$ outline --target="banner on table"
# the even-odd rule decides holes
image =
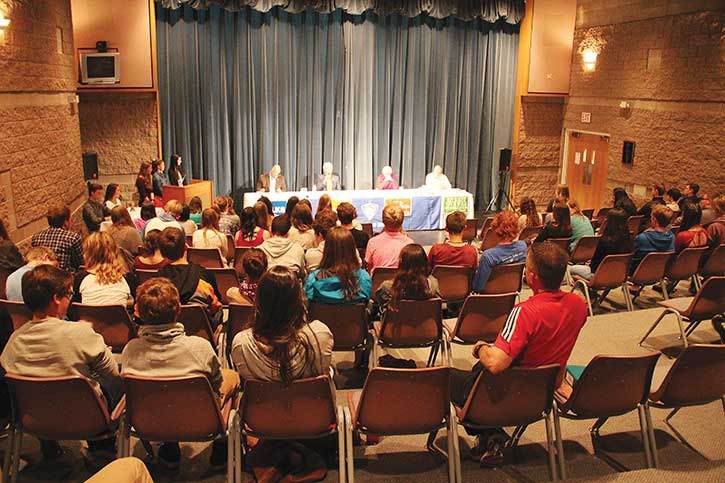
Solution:
[[[385,206],[392,205],[398,205],[403,210],[404,216],[411,216],[412,212],[412,198],[387,198],[385,201]]]
[[[443,214],[447,216],[447,215],[456,211],[460,211],[464,213],[468,213],[469,203],[469,196],[448,196],[443,198]]]
[[[284,214],[286,209],[286,206],[287,202],[285,201],[272,201],[272,205],[273,213],[274,216],[278,216]]]

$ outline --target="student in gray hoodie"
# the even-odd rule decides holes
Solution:
[[[304,279],[306,274],[305,265],[305,250],[299,245],[290,241],[288,235],[291,227],[291,223],[289,219],[285,214],[274,218],[271,228],[271,237],[263,242],[259,247],[267,256],[269,269],[275,266],[283,266],[288,268],[297,274],[300,279]]]

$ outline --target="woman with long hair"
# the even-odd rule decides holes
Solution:
[[[235,263],[236,272],[239,282],[238,286],[229,288],[226,295],[230,302],[234,303],[245,304],[254,303],[259,282],[261,278],[267,270],[268,266],[268,262],[266,254],[261,250],[257,248],[252,248],[245,250],[241,258],[241,263]]]
[[[553,208],[556,203],[567,203],[570,197],[570,192],[569,188],[567,184],[558,184],[555,188],[555,196],[548,202],[546,212],[551,213],[553,212]]]
[[[9,273],[13,272],[25,264],[25,260],[14,243],[13,243],[2,219],[0,217],[0,269]]]
[[[308,323],[302,287],[297,275],[287,267],[274,266],[263,275],[258,284],[255,303],[256,317],[252,327],[242,331],[235,336],[232,343],[232,359],[243,380],[252,379],[281,382],[289,384],[294,380],[328,374],[331,361],[333,342],[332,334],[325,324],[316,320]]]
[[[170,183],[175,186],[181,186],[189,184],[189,182],[186,178],[186,174],[184,170],[181,156],[177,154],[173,154],[170,159],[170,166],[168,170],[168,179]]]
[[[190,206],[183,202],[181,213],[179,216],[178,221],[181,225],[184,231],[185,235],[193,235],[197,228],[197,224],[190,219]]]
[[[153,201],[154,197],[152,183],[152,164],[146,161],[143,161],[140,166],[137,178],[135,184],[139,197],[138,205],[141,206],[146,201]]]
[[[529,197],[525,197],[521,199],[519,207],[520,213],[518,220],[519,233],[525,228],[542,226],[542,222],[541,217],[537,211],[535,200]]]
[[[227,196],[219,196],[214,200],[214,204],[220,214],[219,226],[221,232],[234,236],[239,229],[241,221],[239,216],[234,212],[233,205],[233,200]]]
[[[159,238],[162,231],[156,230],[150,230],[146,235],[144,243],[134,261],[134,269],[156,270],[160,269],[167,265],[170,261],[161,254],[159,246]]]
[[[201,197],[195,196],[189,200],[189,204],[190,214],[189,219],[193,221],[197,225],[201,223],[202,213],[203,209]]]
[[[193,233],[192,245],[196,248],[218,248],[223,261],[227,255],[227,244],[226,235],[219,230],[219,213],[214,208],[206,208],[202,214],[202,219],[201,228],[197,230]]]
[[[269,232],[271,227],[272,217],[264,202],[258,201],[252,206],[257,218],[257,226],[265,231]]]
[[[118,183],[109,183],[107,186],[104,198],[104,206],[109,213],[114,208],[118,206],[122,206],[122,202],[120,200],[121,195]]]
[[[146,223],[157,216],[156,212],[156,208],[153,202],[147,201],[140,206],[140,217],[134,220],[134,224],[140,233],[143,233]]]
[[[571,198],[568,203],[570,214],[571,227],[572,233],[569,248],[570,252],[575,246],[581,237],[588,236],[594,236],[594,230],[588,218],[582,213],[578,203]]]
[[[292,242],[296,243],[306,250],[310,248],[314,247],[315,237],[312,227],[313,221],[312,213],[306,205],[298,203],[293,210],[291,220],[292,226],[289,231],[288,237]]]
[[[75,274],[73,301],[78,303],[98,305],[122,305],[130,307],[134,304],[132,295],[135,291],[135,280],[127,265],[124,257],[114,240],[107,232],[92,232],[83,243],[83,253],[85,269]]]
[[[587,279],[590,279],[602,261],[607,255],[631,253],[634,247],[633,242],[628,229],[628,216],[624,210],[615,208],[609,210],[606,215],[606,221],[597,247],[589,265],[580,264],[569,266],[569,272],[573,275],[577,275]]]
[[[315,217],[319,214],[324,211],[328,211],[334,213],[332,206],[332,200],[328,194],[324,194],[319,198],[316,212]]]
[[[382,317],[387,309],[397,311],[401,300],[425,300],[438,296],[439,288],[437,279],[429,274],[427,255],[420,244],[408,244],[400,250],[398,269],[393,280],[382,282],[375,295]]]
[[[253,207],[246,207],[242,210],[241,219],[241,225],[235,240],[235,246],[240,247],[255,247],[261,245],[270,235],[268,231],[263,229],[258,226],[258,221],[257,214]]]
[[[108,228],[108,233],[120,248],[132,256],[135,256],[138,252],[138,247],[142,244],[142,240],[134,222],[125,207],[121,206],[116,206],[111,211],[111,217],[112,225]]]
[[[624,210],[627,216],[637,216],[637,209],[624,188],[619,187],[615,187],[612,194],[613,206],[614,208],[618,208]]]
[[[293,196],[288,199],[285,209],[285,215],[286,215],[291,218],[292,212],[294,208],[298,203],[299,202],[299,198],[297,196]]]
[[[542,242],[550,238],[570,238],[572,235],[572,229],[570,211],[567,203],[556,203],[553,208],[553,220],[546,224],[534,241],[534,243]]]
[[[704,247],[709,245],[710,238],[708,232],[701,224],[702,210],[699,204],[688,201],[685,201],[682,206],[682,216],[679,230],[675,237],[675,251],[678,253],[686,248]]]
[[[305,292],[309,302],[317,302],[325,304],[339,304],[367,302],[371,296],[372,288],[372,281],[370,275],[361,268],[361,264],[357,254],[354,238],[348,229],[341,227],[335,227],[330,230],[325,238],[322,259],[318,269],[309,274],[304,285]]]

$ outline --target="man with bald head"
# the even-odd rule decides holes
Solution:
[[[376,180],[376,189],[383,190],[394,190],[399,189],[399,182],[397,176],[393,171],[391,166],[385,166],[381,172],[378,176]]]
[[[260,175],[256,184],[256,190],[259,192],[282,192],[287,191],[287,189],[284,178],[281,174],[281,170],[280,166],[276,164],[272,168],[269,173],[267,173]]]
[[[452,186],[447,176],[444,174],[443,169],[440,165],[435,165],[432,172],[428,174],[425,179],[425,187],[433,189],[440,190],[451,189]]]
[[[327,191],[340,190],[341,188],[339,175],[333,173],[333,165],[329,162],[325,162],[323,165],[323,173],[317,176],[315,187],[317,191]]]

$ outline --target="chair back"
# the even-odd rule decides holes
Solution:
[[[189,247],[193,247],[193,235],[185,235],[185,242],[188,248]]]
[[[483,370],[476,380],[460,415],[461,422],[464,426],[483,427],[495,427],[527,425],[541,419],[543,414],[551,410],[558,374],[561,368],[557,363],[534,368],[512,367],[495,375]]]
[[[223,305],[229,305],[229,300],[227,296],[227,291],[231,288],[240,286],[236,271],[232,268],[212,268],[207,270],[214,278],[221,297]]]
[[[231,261],[234,256],[235,252],[235,242],[234,237],[230,234],[227,233],[226,236],[227,243],[226,256],[227,261]]]
[[[197,304],[181,305],[179,320],[184,326],[186,336],[197,336],[207,340],[214,345],[214,338],[213,333],[205,308]]]
[[[459,301],[465,299],[471,291],[471,280],[473,276],[473,269],[469,267],[438,265],[432,269],[432,275],[438,280],[439,288],[439,292],[442,299],[448,302],[453,301]]]
[[[389,280],[392,281],[395,277],[396,271],[397,273],[397,268],[387,267],[375,267],[372,276],[372,293],[375,294],[382,283]]]
[[[637,235],[640,231],[641,225],[645,218],[644,215],[638,215],[634,216],[630,216],[628,219],[628,228],[631,235]]]
[[[609,210],[613,208],[605,207],[603,207],[599,209],[597,213],[596,218],[601,219],[605,218]]]
[[[523,279],[523,274],[525,263],[495,265],[493,268],[489,277],[480,294],[504,294],[521,291]]]
[[[333,335],[334,345],[333,350],[342,351],[349,351],[357,349],[365,345],[367,338],[368,330],[366,305],[361,303],[359,304],[341,304],[329,305],[312,302],[309,307],[309,320],[318,320],[322,322],[329,328]]]
[[[717,345],[693,344],[687,347],[678,357],[665,377],[660,388],[651,399],[658,401],[667,406],[678,407],[705,404],[722,398],[725,394],[725,345]]]
[[[89,322],[96,332],[102,336],[106,345],[112,348],[113,352],[121,353],[123,349],[128,341],[136,337],[137,335],[136,327],[126,307],[121,305],[94,305],[73,303],[69,310],[72,320],[77,320]]]
[[[362,231],[368,235],[370,237],[374,236],[372,223],[361,223]]]
[[[234,254],[234,268],[237,273],[242,272],[242,257],[246,251],[250,250],[253,247],[235,247],[233,252]]]
[[[628,254],[623,254],[609,255],[605,256],[590,281],[589,286],[594,289],[601,290],[619,287],[626,282],[630,263],[632,256],[631,252]]]
[[[383,317],[380,333],[380,341],[385,345],[395,347],[421,347],[433,345],[441,340],[442,334],[442,300],[438,298],[424,300],[400,300],[397,312],[388,308]]]
[[[584,209],[583,211],[582,209],[582,214],[588,218],[590,220],[592,220],[594,212],[594,209]]]
[[[560,248],[567,254],[569,254],[569,245],[571,241],[571,238],[549,238],[544,241],[545,242],[549,242],[554,244]]]
[[[187,257],[189,262],[196,264],[208,269],[211,268],[224,268],[225,266],[223,262],[221,254],[218,248],[197,248],[191,247],[187,249]]]
[[[42,439],[57,440],[75,440],[91,438],[107,433],[112,427],[110,416],[106,404],[87,378],[80,376],[45,378],[26,377],[7,373],[5,378],[10,389],[16,424],[21,424],[22,430]]]
[[[667,278],[671,280],[684,280],[689,278],[696,274],[699,270],[701,260],[707,249],[706,247],[700,247],[696,248],[686,248],[679,253],[671,262],[666,272]]]
[[[405,369],[381,368],[377,367],[369,372],[361,394],[355,418],[356,428],[377,435],[396,435],[428,433],[443,426],[449,413],[450,401],[450,367],[441,367]]]
[[[579,379],[574,385],[572,393],[568,400],[562,406],[562,411],[570,410],[578,416],[584,418],[595,418],[615,416],[623,414],[635,409],[637,405],[646,401],[649,394],[653,372],[657,361],[661,353],[657,352],[636,356],[596,356],[587,366]]]
[[[533,226],[524,228],[519,235],[519,240],[527,241],[535,239],[541,231],[543,227],[542,225],[538,226]]]
[[[634,284],[642,286],[654,284],[659,282],[664,278],[667,265],[673,257],[673,252],[651,252],[645,256],[635,270],[629,280]]]
[[[17,330],[30,320],[32,319],[32,313],[23,302],[12,301],[0,299],[0,313],[3,309],[7,311],[12,321],[13,327],[13,331]]]
[[[4,299],[7,297],[6,290],[6,286],[7,278],[11,275],[12,271],[6,269],[0,268],[0,299]]]
[[[158,276],[159,270],[155,269],[136,269],[135,272],[139,285],[145,282],[150,279]]]
[[[173,378],[153,378],[125,375],[124,380],[128,420],[136,435],[141,439],[153,441],[205,441],[227,431],[220,411],[218,399],[205,376],[201,375]]]
[[[314,438],[324,436],[336,430],[337,426],[336,409],[331,387],[331,382],[328,376],[317,377],[298,380],[287,385],[280,382],[246,380],[240,406],[240,422],[244,432],[259,438],[278,439]]]
[[[496,339],[515,304],[516,298],[516,293],[508,293],[506,294],[472,294],[467,297],[459,314],[452,337],[469,344],[473,344],[482,340],[492,342]]]
[[[477,221],[476,219],[467,219],[465,227],[462,233],[463,242],[469,242],[476,238]]]
[[[243,330],[253,326],[255,315],[255,306],[252,304],[245,304],[231,303],[229,305],[229,309],[227,325],[227,333],[228,341],[231,342],[236,335]]]
[[[721,314],[725,312],[725,276],[708,278],[698,291],[684,314],[691,320],[695,320],[699,321],[711,319],[716,315]]]
[[[501,240],[497,233],[493,230],[489,228],[485,232],[482,239],[480,250],[484,251],[490,248],[492,248],[499,244]]]
[[[601,238],[598,234],[594,236],[583,236],[577,241],[570,255],[570,263],[577,264],[586,262],[592,259]]]
[[[494,216],[487,216],[486,218],[485,216],[480,232],[480,237],[482,241],[485,237],[486,233],[489,230],[494,219]]]
[[[700,274],[706,277],[725,275],[725,244],[721,244],[713,250],[700,271]]]

